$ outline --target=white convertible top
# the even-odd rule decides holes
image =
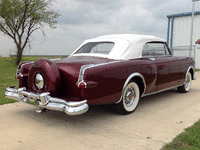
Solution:
[[[69,56],[90,56],[103,57],[113,59],[126,59],[124,60],[138,58],[142,57],[142,53],[143,47],[147,42],[155,42],[157,41],[162,42],[166,42],[166,40],[164,39],[153,36],[147,35],[129,34],[112,34],[114,35],[109,35],[101,36],[91,39],[84,41],[77,50],[76,50]],[[89,42],[114,42],[115,44],[113,48],[109,54],[105,54],[89,53],[84,53],[76,54],[76,53],[81,47],[87,43],[91,43]]]

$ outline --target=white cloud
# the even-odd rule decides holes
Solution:
[[[149,34],[161,37],[166,39],[167,33],[167,15],[186,12],[190,12],[192,9],[192,4],[191,0],[125,0],[114,0],[116,1],[108,0],[59,0],[55,1],[49,9],[54,9],[60,13],[61,15],[58,20],[58,25],[57,29],[52,30],[46,26],[45,29],[46,34],[45,41],[42,35],[37,33],[32,36],[33,38],[31,54],[53,54],[57,55],[60,54],[69,54],[79,46],[85,39],[92,38],[98,36],[107,34],[124,33],[128,33]],[[1,45],[2,49],[13,49],[9,47],[2,42]],[[195,10],[200,10],[200,2],[196,2],[196,6]],[[10,43],[14,43],[7,38],[5,41]],[[4,40],[1,34],[0,36],[0,40]]]

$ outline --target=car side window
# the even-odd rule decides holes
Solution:
[[[169,52],[168,49],[164,43],[156,42],[149,42],[145,44],[143,48],[142,55],[143,56],[157,56],[155,57],[169,55],[171,54]]]

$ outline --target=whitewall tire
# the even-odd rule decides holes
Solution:
[[[133,81],[134,82],[130,82],[125,88],[122,93],[122,99],[117,105],[116,103],[117,107],[117,111],[122,114],[129,114],[133,112],[137,108],[140,98],[140,90],[138,85],[137,82]]]
[[[186,76],[185,80],[184,85],[183,85],[179,87],[178,86],[178,91],[181,93],[185,93],[189,92],[191,85],[192,77],[190,72],[188,72],[188,74]]]

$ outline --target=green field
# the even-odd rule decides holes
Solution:
[[[9,58],[1,57],[0,60],[0,105],[10,103],[16,102],[15,100],[9,99],[4,97],[5,89],[10,86],[18,86],[19,80],[14,77],[16,73],[17,68],[17,64],[16,66],[13,58]],[[22,61],[32,61],[37,59],[41,57],[23,57]],[[55,57],[45,57],[50,59],[53,58],[57,58]],[[43,56],[42,58],[44,58]]]
[[[186,131],[182,133],[176,137],[173,141],[162,148],[162,150],[200,150],[200,121],[199,121],[192,126],[184,130]],[[18,80],[14,78],[16,72],[17,66],[12,58],[0,58],[0,105],[16,102],[15,100],[9,99],[4,97],[4,95],[6,87],[13,86],[18,86]],[[32,61],[37,59],[40,57],[23,57],[23,60],[21,61]],[[49,59],[54,57],[46,57],[49,58]]]
[[[15,100],[5,98],[4,95],[6,87],[11,86],[17,86],[18,84],[18,80],[14,78],[16,72],[17,66],[11,58],[0,58],[0,105],[4,104],[11,103],[15,102]]]
[[[200,150],[200,121],[197,122],[192,126],[186,129],[185,130],[185,131],[176,137],[173,141],[168,144],[167,144],[160,150]]]

